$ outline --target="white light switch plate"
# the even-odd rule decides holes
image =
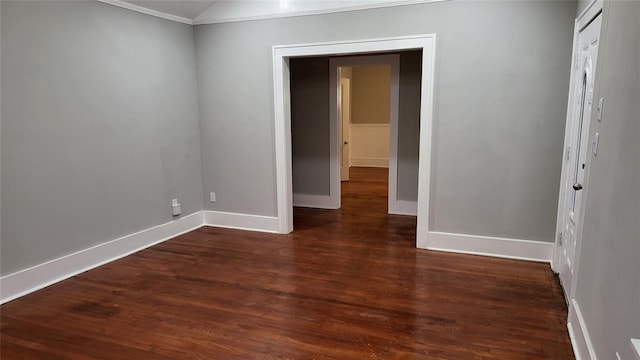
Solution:
[[[603,102],[605,100],[602,98],[600,98],[598,102],[597,111],[597,119],[599,122],[602,121]]]

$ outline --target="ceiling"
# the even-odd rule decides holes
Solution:
[[[160,17],[189,24],[203,24],[282,17],[307,15],[364,9],[380,7],[396,6],[420,3],[447,1],[449,0],[97,0],[99,1]]]
[[[125,2],[145,8],[188,19],[193,20],[205,10],[215,3],[216,0],[160,0],[125,0]]]

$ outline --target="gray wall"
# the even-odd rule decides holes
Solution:
[[[329,120],[330,116],[329,101],[329,57],[314,57],[310,58],[290,59],[291,89],[292,167],[293,193],[300,194],[330,195],[330,142]]]
[[[438,34],[435,117],[432,216],[432,230],[547,241],[553,241],[570,64],[573,22],[576,10],[575,2],[466,2],[462,1],[425,4],[312,16],[196,26],[195,35],[198,70],[203,157],[203,180],[205,191],[218,191],[219,201],[206,207],[216,210],[272,216],[276,215],[273,119],[273,93],[271,47],[277,45],[434,33]]]
[[[420,116],[421,77],[422,55],[420,51],[407,51],[400,54],[398,133],[398,154],[397,195],[399,200],[416,201],[418,197],[418,171]]]
[[[578,274],[576,300],[580,307],[596,352],[599,359],[616,359],[615,352],[619,351],[622,359],[633,359],[629,338],[640,338],[640,238],[640,190],[640,110],[640,24],[640,2],[622,1],[613,1],[604,10],[605,31],[601,39],[599,71],[600,80],[596,87],[594,98],[604,97],[603,121],[594,125],[600,134],[600,140],[597,157],[592,157],[588,183],[585,216]]]
[[[594,0],[577,0],[577,9],[576,16],[581,14]]]
[[[2,2],[1,16],[2,133],[1,137],[2,195],[2,246],[1,271],[3,275],[171,220],[170,199],[176,197],[182,201],[184,215],[203,209],[193,30],[190,26],[148,16],[97,2]]]

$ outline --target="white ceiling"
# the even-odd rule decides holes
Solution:
[[[296,16],[336,12],[421,3],[445,1],[450,0],[97,0],[103,2],[156,16],[190,24],[203,24],[294,16]]]
[[[126,2],[145,8],[161,12],[162,13],[173,15],[193,20],[216,1],[204,0],[125,0]]]

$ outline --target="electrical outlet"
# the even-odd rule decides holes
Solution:
[[[172,199],[171,206],[172,214],[173,216],[177,216],[181,214],[181,204],[179,203],[177,197],[176,199]]]
[[[596,114],[596,117],[599,122],[603,121],[602,120],[603,103],[604,99],[602,98],[600,98],[598,102]]]
[[[216,193],[214,192],[210,192],[210,202],[215,203],[216,201]]]

